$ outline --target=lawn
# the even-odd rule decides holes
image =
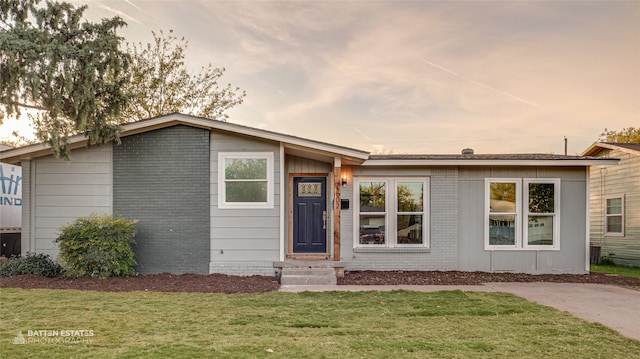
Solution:
[[[640,278],[640,268],[611,265],[602,264],[600,265],[591,265],[590,269],[592,273],[593,272],[608,274],[614,274],[627,277]]]
[[[557,310],[531,303],[511,294],[452,291],[421,293],[408,291],[238,294],[167,293],[141,292],[118,293],[85,291],[0,289],[0,352],[7,358],[31,357],[52,358],[88,357],[97,358],[186,358],[209,357],[232,358],[410,358],[525,357],[584,358],[590,357],[629,358],[640,354],[640,341],[625,338],[600,324],[589,323]],[[27,344],[20,345],[12,342],[20,333]]]

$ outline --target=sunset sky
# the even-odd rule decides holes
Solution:
[[[151,42],[151,31],[174,29],[176,35],[189,40],[188,61],[194,71],[209,63],[227,70],[222,80],[247,91],[246,102],[229,112],[231,122],[379,153],[459,153],[462,148],[471,147],[478,153],[563,153],[563,136],[569,139],[569,154],[580,153],[595,141],[604,128],[619,130],[628,126],[640,127],[640,2],[587,1],[467,1],[443,2],[427,1],[281,2],[164,1],[70,1],[90,6],[84,15],[93,22],[103,17],[121,16],[129,25],[119,33],[130,42]],[[2,137],[7,136],[9,126],[2,127]]]

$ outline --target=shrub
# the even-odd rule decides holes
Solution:
[[[128,220],[116,215],[98,216],[94,215],[87,218],[79,218],[71,224],[61,227],[59,236],[56,240],[60,248],[60,258],[63,264],[64,276],[75,277],[96,277],[105,278],[113,276],[130,276],[135,274],[135,256],[132,247],[135,243],[135,226],[138,220]]]
[[[598,264],[603,265],[615,265],[614,261],[611,258],[604,256],[602,257],[601,257]]]
[[[25,274],[36,274],[50,277],[54,277],[60,274],[62,267],[49,256],[41,253],[37,254],[28,253],[25,257],[13,257],[0,261],[0,277]]]

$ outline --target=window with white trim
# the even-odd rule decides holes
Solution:
[[[252,152],[220,152],[218,155],[218,171],[219,175],[218,184],[218,202],[219,208],[273,208],[273,189],[274,185],[273,176],[273,167],[274,157],[272,152],[260,152],[256,153]]]
[[[485,249],[559,249],[558,228],[560,179],[514,179],[485,179]]]
[[[393,178],[362,178],[356,180],[356,236],[358,240],[353,242],[355,247],[383,247],[387,248],[400,247],[428,247],[427,228],[428,217],[427,215],[428,179]]]
[[[610,196],[606,197],[605,220],[605,235],[624,236],[624,196],[620,195]]]
[[[558,209],[556,205],[559,200],[559,180],[533,179],[524,180],[524,198],[527,226],[524,232],[524,240],[525,248],[555,247],[557,242],[557,227]]]

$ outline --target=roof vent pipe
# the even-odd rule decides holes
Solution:
[[[472,155],[474,154],[474,150],[470,148],[466,148],[462,150],[462,155]]]

